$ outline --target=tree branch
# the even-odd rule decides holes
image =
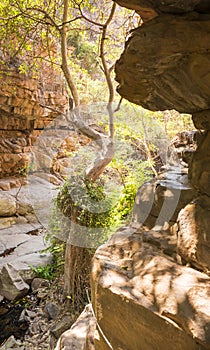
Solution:
[[[81,3],[79,4],[75,1],[73,1],[77,6],[82,18],[86,21],[92,24],[102,28],[103,26],[103,24],[99,22],[97,22],[89,18],[85,15],[84,14],[81,8]]]
[[[75,107],[78,107],[80,103],[79,98],[78,92],[72,76],[69,67],[68,63],[67,48],[67,33],[68,13],[68,9],[69,11],[68,4],[68,0],[64,0],[63,20],[62,21],[63,24],[61,30],[60,28],[61,42],[61,47],[62,63],[61,67],[62,69],[68,85],[69,87],[74,101]]]
[[[45,17],[44,18],[50,19],[48,20],[52,23],[47,22],[47,24],[49,24],[53,25],[56,29],[60,31],[60,28],[59,27],[54,20],[49,14],[49,13],[41,8],[37,7],[29,7],[25,9],[26,10],[22,12],[25,13],[25,11],[29,12],[33,11],[38,12],[44,14]]]
[[[102,33],[100,48],[100,55],[104,72],[108,87],[109,91],[109,98],[107,108],[109,115],[109,127],[110,137],[113,141],[114,137],[114,114],[112,106],[112,103],[114,99],[114,89],[110,74],[111,74],[110,70],[108,67],[105,57],[104,47],[107,33],[107,28],[111,21],[112,21],[115,11],[116,7],[116,3],[113,3],[111,10],[111,11],[107,20],[103,26]]]

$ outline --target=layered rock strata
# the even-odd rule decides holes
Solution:
[[[56,117],[61,113],[65,113],[68,107],[68,97],[66,92],[63,87],[63,83],[57,74],[48,68],[49,75],[46,74],[45,78],[36,79],[27,77],[18,73],[15,69],[1,69],[0,97],[0,178],[7,177],[13,175],[22,175],[26,173],[31,160],[31,148],[43,129]]]

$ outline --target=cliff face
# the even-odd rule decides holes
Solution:
[[[0,87],[0,178],[15,175],[22,175],[26,170],[30,161],[31,153],[31,147],[43,128],[52,120],[60,114],[56,110],[64,113],[68,105],[68,98],[63,86],[63,82],[56,72],[48,67],[44,76],[36,79],[27,77],[18,73],[15,69],[8,69],[2,68],[0,74],[1,74]]]
[[[126,0],[113,0],[118,4],[127,8],[135,10],[141,17],[145,21],[151,20],[153,18],[164,13],[168,13],[181,14],[189,12],[196,11],[202,13],[210,13],[210,5],[208,0],[176,0],[178,1],[170,0],[163,1],[161,0],[130,0],[132,1]]]
[[[180,112],[189,113],[193,113],[209,109],[210,89],[210,63],[209,43],[210,31],[210,5],[208,1],[191,0],[187,1],[143,1],[139,0],[127,1],[121,0],[116,2],[123,6],[136,10],[142,16],[144,23],[140,27],[132,31],[131,35],[126,43],[124,51],[116,64],[116,79],[119,84],[117,89],[120,95],[130,101],[143,106],[148,109],[153,110],[175,109]],[[142,15],[142,11],[152,14],[146,18]]]
[[[210,264],[210,126],[210,55],[209,51],[210,33],[210,1],[194,0],[179,1],[169,0],[164,1],[154,0],[116,0],[118,4],[134,10],[139,13],[144,23],[132,32],[118,61],[115,68],[119,94],[124,98],[151,110],[175,109],[179,111],[192,114],[193,121],[200,134],[198,145],[190,161],[188,178],[183,174],[171,174],[172,182],[167,173],[165,178],[143,185],[137,193],[133,214],[133,223],[115,233],[107,243],[98,249],[93,259],[92,280],[92,297],[94,309],[98,324],[98,333],[95,337],[95,350],[117,349],[121,350],[188,349],[210,349],[210,319],[209,298],[210,282],[209,278]]]

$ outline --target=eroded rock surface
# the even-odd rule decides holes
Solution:
[[[142,231],[128,226],[116,232],[107,243],[98,249],[93,260],[92,281],[92,296],[95,313],[104,336],[100,334],[100,341],[95,338],[95,350],[109,349],[103,337],[107,338],[114,349],[144,350],[159,349],[201,350],[210,348],[210,335],[209,322],[210,318],[209,299],[210,280],[207,275],[190,268],[179,265],[170,258],[159,251],[157,247],[143,243]]]
[[[133,9],[144,8],[150,8],[155,10],[159,13],[163,12],[172,13],[182,13],[189,12],[194,10],[203,11],[205,8],[205,11],[210,11],[210,5],[208,1],[204,0],[184,0],[186,1],[180,0],[168,0],[164,1],[160,0],[116,0],[117,3],[122,6]]]
[[[20,341],[16,340],[14,336],[11,336],[11,337],[7,339],[7,340],[0,348],[0,350],[6,350],[10,349],[19,350],[25,350],[24,346],[22,345]]]
[[[210,63],[209,45],[210,29],[210,16],[204,16],[197,13],[184,16],[180,16],[162,15],[146,23],[134,30],[126,43],[125,50],[116,64],[116,79],[119,83],[117,90],[121,96],[134,103],[141,105],[147,109],[155,110],[175,109],[180,112],[191,113],[209,109],[210,88],[209,71]]]
[[[55,348],[55,350],[94,350],[93,339],[94,338],[95,324],[96,322],[92,312],[92,307],[91,305],[87,305],[84,310],[75,323],[74,323],[70,329],[63,333],[59,339]]]
[[[159,231],[163,230],[166,231],[171,229],[176,222],[180,210],[194,198],[195,192],[188,180],[187,169],[177,165],[178,166],[171,167],[166,171],[161,174],[155,179],[142,185],[139,189],[136,195],[133,211],[133,221],[146,226],[147,228]]]
[[[210,5],[208,0],[168,0],[164,1],[158,0],[114,0],[117,3],[121,6],[134,10],[139,14],[144,21],[147,21],[163,13],[171,13],[180,14],[187,13],[193,11],[197,11],[203,13],[210,12]]]
[[[210,223],[210,210],[203,207],[202,203],[193,203],[187,205],[179,214],[178,221],[179,225],[178,238],[178,252],[186,262],[190,262],[199,269],[208,271],[210,268],[210,235],[209,231]]]
[[[15,198],[8,194],[6,194],[2,191],[0,189],[0,216],[6,217],[9,216],[13,216],[16,212],[16,202]]]
[[[32,146],[42,130],[55,118],[61,113],[65,113],[68,108],[68,96],[63,86],[63,82],[54,71],[48,67],[45,73],[45,78],[34,79],[20,74],[14,69],[1,68],[0,97],[0,178],[12,175],[22,175],[26,173],[29,165],[32,160],[31,151]]]
[[[189,171],[189,175],[190,181],[192,184],[199,192],[208,196],[210,196],[210,131],[206,131],[199,145],[197,150],[193,156],[193,157]]]
[[[18,270],[16,270],[11,264],[7,264],[2,267],[0,274],[0,293],[9,300],[12,300],[20,298],[28,293],[29,289],[29,285],[25,283],[23,279],[20,276]]]

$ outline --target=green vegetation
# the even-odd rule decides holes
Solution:
[[[80,149],[73,155],[72,170],[73,175],[66,179],[66,183],[59,193],[57,200],[57,206],[65,216],[82,227],[99,229],[100,234],[95,237],[95,230],[93,230],[89,238],[95,241],[96,247],[103,242],[120,226],[128,223],[131,218],[131,213],[137,189],[146,181],[152,178],[154,175],[153,167],[155,166],[155,160],[148,158],[147,142],[141,139],[144,132],[141,120],[136,116],[135,123],[128,126],[125,120],[125,115],[128,119],[128,111],[122,107],[119,117],[116,115],[115,133],[117,137],[115,145],[115,155],[102,176],[94,182],[84,177],[85,168],[90,164],[95,152],[91,145]],[[148,141],[148,147],[155,152],[159,152],[158,144],[155,145]],[[106,120],[103,121],[103,109],[100,116],[100,123],[101,127],[106,127]],[[157,136],[160,132],[160,127],[152,132]],[[146,116],[151,122],[149,117]]]
[[[171,140],[165,132],[165,120],[162,112],[154,113],[133,105],[126,102],[122,104],[121,109],[115,114],[115,133],[116,137],[115,146],[115,154],[112,160],[101,177],[94,182],[84,177],[84,172],[87,167],[95,156],[95,149],[89,144],[68,156],[73,157],[72,168],[72,175],[66,179],[65,185],[61,189],[55,204],[57,209],[63,213],[54,220],[54,234],[62,241],[66,241],[65,224],[68,232],[70,222],[74,222],[81,228],[81,232],[77,231],[78,238],[88,247],[97,247],[105,241],[117,228],[130,222],[135,196],[138,189],[143,183],[154,177],[156,171],[159,171],[161,166],[167,163],[167,148]],[[100,119],[100,126],[103,130],[107,128],[107,117],[104,111],[103,105],[99,106],[91,105],[92,111],[86,110],[92,116],[92,122],[95,123]],[[170,123],[174,122],[173,110],[167,117]],[[71,221],[67,222],[62,218],[62,214]],[[175,134],[175,131],[170,129],[170,136]],[[85,232],[87,237],[82,236]]]
[[[139,186],[156,174],[166,156],[167,137],[178,131],[173,112],[165,113],[152,113],[127,103],[123,104],[118,112],[114,113],[114,106],[119,102],[119,97],[115,98],[115,87],[113,67],[120,54],[129,31],[138,25],[139,17],[128,10],[119,7],[111,1],[101,0],[102,1],[48,0],[43,2],[39,0],[6,0],[0,4],[0,16],[2,23],[0,27],[1,47],[0,57],[2,72],[13,70],[23,75],[38,79],[46,72],[50,73],[54,70],[62,74],[74,108],[83,112],[74,115],[74,127],[94,142],[85,149],[81,149],[73,155],[72,175],[68,178],[58,197],[53,215],[49,250],[53,253],[53,264],[33,269],[39,276],[49,279],[54,278],[63,267],[65,247],[65,293],[74,303],[75,299],[84,303],[85,286],[89,284],[88,277],[92,252],[89,248],[85,251],[84,247],[96,247],[107,239],[110,234],[120,226],[129,222],[136,192]],[[91,103],[90,116],[92,124],[100,125],[105,132],[98,133],[77,118],[88,114],[88,107]],[[116,149],[109,158],[102,147],[106,144]],[[100,153],[102,162],[101,170],[93,161]],[[85,230],[74,230],[68,226],[70,222]],[[83,245],[74,244],[69,240],[72,236]],[[91,164],[94,171],[87,173],[87,169]],[[107,107],[105,111],[101,104],[106,101]],[[95,110],[91,104],[99,102]],[[23,167],[22,172],[26,173],[28,169]],[[113,125],[115,123],[115,139]],[[71,237],[68,230],[71,229]]]
[[[50,281],[63,274],[64,260],[65,247],[65,243],[56,238],[56,236],[50,234],[49,237],[47,234],[46,239],[49,243],[49,247],[42,252],[45,253],[51,253],[52,255],[52,260],[51,264],[48,264],[44,266],[37,266],[39,267],[31,266],[31,267],[37,276],[37,277],[49,280]],[[56,221],[53,221],[53,226],[58,224]],[[55,229],[56,231],[57,233],[57,229]]]
[[[57,272],[55,272],[55,268],[54,268],[53,264],[48,264],[44,266],[41,266],[37,267],[31,266],[31,268],[35,273],[37,277],[49,280],[50,281],[54,279],[57,275]]]

